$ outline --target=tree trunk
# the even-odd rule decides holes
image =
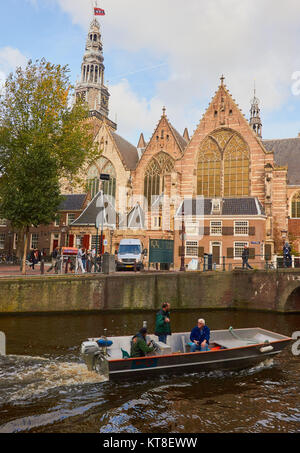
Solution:
[[[24,246],[23,250],[22,267],[22,274],[25,275],[26,273],[26,263],[27,249],[29,234],[29,227],[26,227],[24,234]]]

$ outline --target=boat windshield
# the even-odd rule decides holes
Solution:
[[[128,254],[137,255],[141,253],[141,246],[137,244],[133,244],[129,245],[120,245],[119,250],[119,254],[123,255]]]

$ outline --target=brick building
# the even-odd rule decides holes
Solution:
[[[97,195],[101,189],[99,178],[101,173],[110,174],[110,181],[105,182],[102,187],[107,206],[115,212],[115,222],[103,222],[105,241],[104,250],[113,253],[122,238],[140,238],[145,248],[149,248],[149,239],[166,239],[174,241],[174,266],[179,269],[183,244],[185,252],[185,264],[207,253],[211,253],[217,266],[221,266],[223,258],[234,265],[240,262],[241,251],[246,243],[250,248],[250,257],[258,265],[281,248],[284,241],[289,238],[295,251],[300,252],[300,137],[280,140],[269,140],[263,139],[259,102],[255,92],[251,104],[249,121],[243,114],[225,84],[223,75],[218,88],[191,138],[186,128],[181,135],[168,119],[165,107],[152,135],[147,142],[142,132],[137,147],[131,144],[117,133],[117,125],[109,119],[109,90],[104,84],[103,48],[99,23],[94,19],[91,23],[82,64],[81,79],[76,86],[76,97],[84,98],[90,107],[90,119],[94,129],[95,141],[101,152],[101,157],[89,167],[81,170],[82,188],[74,188],[70,182],[62,182],[62,192],[67,194],[65,202],[59,209],[60,221],[51,226],[32,230],[31,244],[51,251],[55,245],[84,245],[89,248],[94,246],[99,232],[95,226],[95,218],[97,214]],[[0,222],[0,250],[14,249],[16,240],[7,226]],[[182,243],[182,213],[185,221],[185,235]]]

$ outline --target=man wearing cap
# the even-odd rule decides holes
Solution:
[[[205,324],[205,320],[203,319],[198,319],[197,326],[192,329],[190,336],[190,340],[191,342],[189,343],[191,352],[202,351],[207,351],[209,350],[208,346],[209,344],[210,334],[210,330]]]
[[[131,357],[142,357],[146,356],[147,353],[155,351],[154,350],[154,348],[149,346],[150,343],[147,345],[146,339],[147,329],[143,327],[132,339],[131,342]]]

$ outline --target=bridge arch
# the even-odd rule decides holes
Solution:
[[[300,313],[300,279],[289,284],[285,290],[282,293],[279,299],[278,309],[281,311],[288,312],[296,312]]]

